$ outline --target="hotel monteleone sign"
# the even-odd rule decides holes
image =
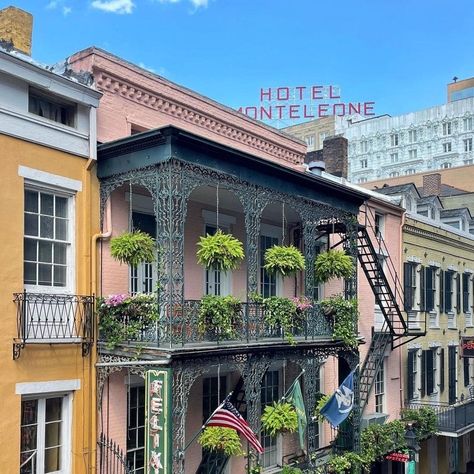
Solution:
[[[359,114],[365,116],[374,116],[375,101],[347,102],[342,99],[340,87],[335,85],[312,85],[310,86],[287,86],[260,88],[260,101],[258,105],[240,107],[238,111],[254,119],[269,122],[277,120],[301,122],[332,115],[341,116]]]
[[[171,390],[172,378],[172,369],[147,370],[146,377],[145,388],[146,392],[145,437],[145,458],[146,474],[166,474],[172,472],[172,398]]]
[[[474,338],[470,337],[463,337],[461,341],[462,357],[469,358],[474,358]]]

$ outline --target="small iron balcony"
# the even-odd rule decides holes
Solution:
[[[82,356],[88,355],[93,344],[94,338],[94,297],[74,295],[31,293],[25,291],[21,293],[14,293],[14,299],[17,309],[17,336],[14,340],[13,347],[13,360],[18,359],[22,350],[26,344],[82,344]]]

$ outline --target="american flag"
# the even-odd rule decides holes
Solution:
[[[240,433],[244,437],[246,438],[251,445],[258,453],[262,454],[264,450],[258,439],[251,429],[247,422],[233,405],[226,399],[214,412],[206,423],[206,426],[213,426],[229,428],[233,429]]]

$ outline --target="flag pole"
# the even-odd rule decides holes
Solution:
[[[304,368],[299,375],[298,375],[285,393],[281,398],[280,400],[285,400],[288,395],[291,391],[293,387],[296,383],[301,377],[305,372]]]
[[[184,455],[185,452],[189,447],[196,439],[206,427],[207,424],[217,410],[221,408],[228,399],[229,399],[233,392],[230,392],[220,405],[214,410],[202,426],[194,435],[188,443],[187,443],[182,451],[180,451],[180,455]]]

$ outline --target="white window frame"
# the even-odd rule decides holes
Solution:
[[[443,146],[443,153],[448,153],[452,152],[452,142],[444,142],[442,146]]]
[[[408,150],[409,160],[413,160],[417,159],[417,149],[416,148]]]
[[[473,118],[471,117],[467,117],[463,119],[464,132],[465,131],[471,131],[473,128]]]
[[[398,152],[395,152],[390,154],[390,159],[391,163],[397,163],[399,160]]]
[[[393,133],[390,135],[390,139],[391,147],[394,147],[399,146],[399,134],[397,133]]]
[[[443,136],[448,136],[452,134],[452,122],[448,121],[442,124],[442,128]]]
[[[471,152],[473,149],[473,139],[471,138],[467,138],[463,140],[464,148],[464,152]]]
[[[385,366],[386,358],[383,356],[381,365],[374,382],[374,409],[376,413],[385,413],[386,403],[386,373]],[[377,397],[381,397],[381,403],[379,408],[377,401]],[[381,373],[382,374],[382,378],[381,382],[377,380]],[[382,391],[378,391],[381,383],[382,386]]]
[[[367,153],[368,151],[368,141],[366,140],[362,140],[361,143],[361,153]]]
[[[417,140],[417,130],[415,129],[411,130],[410,129],[408,133],[409,139],[409,143],[415,143]]]
[[[360,160],[360,167],[363,169],[368,168],[368,159],[366,158]]]

